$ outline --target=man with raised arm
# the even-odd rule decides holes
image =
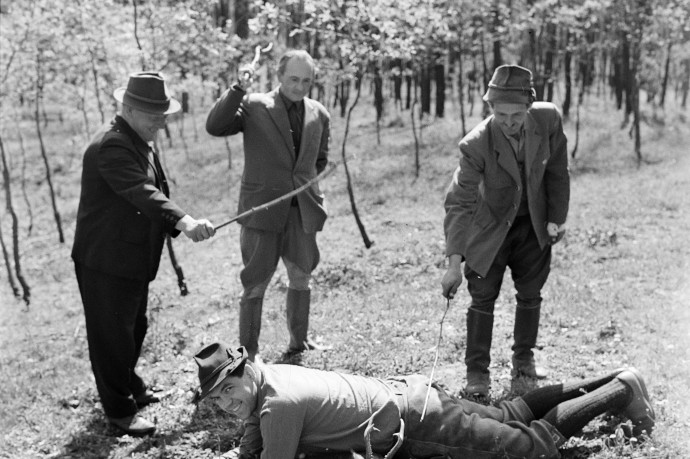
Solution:
[[[246,93],[255,73],[252,65],[240,67],[237,83],[222,94],[209,113],[206,125],[207,133],[216,136],[226,136],[243,132],[245,160],[238,206],[238,214],[273,200],[305,184],[325,169],[328,162],[328,147],[330,128],[330,117],[323,105],[307,96],[314,79],[315,63],[306,51],[290,50],[281,57],[278,67],[279,87],[267,93]],[[299,363],[302,351],[322,348],[308,336],[311,296],[311,279],[320,257],[315,234],[323,228],[327,216],[324,197],[315,182],[311,187],[291,199],[277,204],[266,211],[254,213],[238,221],[241,225],[240,244],[244,266],[240,275],[243,291],[239,306],[239,341],[247,350],[252,361],[259,355],[259,340],[264,294],[281,258],[287,270],[288,284],[286,304],[289,345],[281,361]]]

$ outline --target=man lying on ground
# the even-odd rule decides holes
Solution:
[[[654,424],[654,412],[642,377],[636,369],[617,370],[603,376],[542,387],[510,401],[502,401],[497,408],[452,397],[435,384],[429,392],[427,378],[419,375],[388,379],[381,379],[306,368],[292,365],[264,365],[248,361],[245,348],[234,349],[217,342],[204,347],[195,355],[200,383],[196,400],[209,399],[226,411],[243,420],[246,427],[239,448],[226,457],[274,459],[294,459],[297,455],[342,452],[364,452],[369,444],[374,453],[385,455],[394,450],[397,458],[427,458],[443,456],[453,458],[559,458],[558,448],[594,418],[608,411],[619,412],[633,422],[633,435],[650,434]]]

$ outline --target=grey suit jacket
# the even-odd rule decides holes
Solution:
[[[471,268],[482,276],[486,275],[517,214],[522,192],[522,183],[516,158],[510,145],[498,126],[494,126],[493,115],[482,122],[460,141],[460,163],[454,174],[445,199],[446,215],[444,225],[446,240],[446,255],[461,254]],[[550,243],[546,227],[547,221],[559,224],[565,223],[568,211],[570,187],[567,163],[567,141],[563,131],[561,116],[554,104],[546,102],[535,102],[529,110],[525,122],[525,164],[527,195],[530,215],[535,233],[542,248]]]
[[[277,89],[267,93],[248,94],[236,87],[231,87],[217,100],[207,118],[206,128],[208,133],[215,136],[225,136],[243,132],[245,161],[238,206],[238,214],[277,198],[301,186],[324,170],[328,161],[328,146],[330,131],[330,117],[323,104],[308,98],[304,98],[305,110],[300,151],[296,154],[290,130],[290,125],[285,105]],[[297,196],[303,229],[309,233],[321,230],[327,217],[323,194],[317,183]],[[288,216],[291,201],[287,200],[265,211],[258,211],[240,220],[241,225],[268,231],[282,231]]]

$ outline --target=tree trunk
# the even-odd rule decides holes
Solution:
[[[690,58],[687,58],[682,61],[682,66],[684,69],[684,73],[681,85],[681,106],[684,110],[687,105],[688,94],[690,89]]]
[[[444,118],[445,102],[446,83],[445,72],[445,68],[443,64],[437,63],[434,67],[436,103],[436,118]]]
[[[6,208],[12,219],[12,229],[13,251],[15,270],[16,277],[22,287],[23,293],[22,297],[27,306],[30,304],[30,288],[23,276],[21,268],[21,263],[19,245],[18,219],[12,203],[11,185],[11,181],[2,138],[0,136],[0,157],[3,167],[3,177],[6,199]]]
[[[418,178],[420,169],[419,150],[419,140],[417,134],[415,119],[415,108],[417,105],[417,99],[415,98],[413,102],[410,110],[411,124],[415,145],[415,177]]]
[[[20,151],[22,160],[21,179],[21,187],[23,199],[28,213],[29,221],[27,232],[27,236],[31,235],[33,227],[33,215],[32,206],[28,196],[26,185],[26,176],[27,162],[25,146],[19,123],[17,120],[19,115],[15,114],[16,130]]]
[[[543,74],[542,76],[544,81],[545,95],[544,100],[551,102],[553,100],[554,78],[554,58],[557,44],[556,29],[556,25],[551,23],[546,26],[547,32],[547,40],[548,44],[545,55]]]
[[[384,106],[383,87],[383,81],[380,69],[377,65],[374,70],[374,102],[376,113],[376,125],[377,141],[377,145],[381,145],[380,138],[380,126],[383,115]]]
[[[624,86],[622,72],[623,74],[623,70],[622,55],[619,53],[618,55],[614,56],[611,63],[612,65],[612,74],[610,80],[610,86],[612,86],[614,90],[616,104],[616,108],[619,110],[622,108],[623,104]]]
[[[342,81],[339,86],[339,91],[340,113],[341,117],[345,117],[347,112],[347,105],[350,95],[351,81],[348,79]]]
[[[571,34],[568,30],[566,37],[566,50],[564,58],[565,91],[565,95],[564,100],[562,107],[563,111],[563,116],[566,121],[569,117],[569,110],[571,103],[572,82],[571,71],[571,64],[572,54],[570,46]]]
[[[16,298],[21,298],[21,293],[15,281],[14,275],[12,269],[10,258],[3,236],[2,231],[2,227],[0,223],[0,244],[5,262],[8,278],[8,282],[13,293]]]
[[[659,104],[662,109],[665,103],[666,92],[668,83],[669,76],[670,64],[672,52],[672,43],[670,40],[667,46],[667,54],[666,59],[663,80],[662,78],[661,92]]]
[[[490,81],[491,75],[488,68],[486,60],[486,54],[483,36],[483,34],[480,42],[481,44],[482,73],[483,89],[484,95],[488,89],[488,85]],[[482,117],[485,118],[489,113],[489,107],[487,102],[482,100]]]
[[[393,66],[399,70],[394,72],[393,77],[393,88],[394,104],[397,110],[402,111],[402,75],[403,67],[401,59],[395,59]]]
[[[234,30],[238,37],[246,40],[249,36],[249,25],[248,25],[250,10],[249,4],[249,0],[234,0]]]
[[[500,0],[495,0],[494,6],[492,10],[493,18],[493,25],[492,29],[493,41],[493,65],[494,69],[498,67],[503,64],[502,56],[501,51],[501,42],[499,37],[503,35],[498,32],[502,27],[502,19],[500,15]]]
[[[138,17],[137,0],[133,0],[132,4],[133,6],[133,25],[134,27],[133,32],[136,44],[139,51],[141,68],[142,71],[146,70],[146,63],[141,43],[139,39],[138,32]]]
[[[411,106],[413,87],[413,83],[414,81],[412,75],[412,70],[408,65],[407,71],[405,72],[406,92],[405,104],[405,108],[409,110]]]
[[[424,114],[430,114],[431,106],[431,64],[427,64],[422,67],[421,78],[421,88],[420,92],[421,100],[421,110],[420,117]]]
[[[630,42],[626,33],[621,33],[622,47],[622,53],[621,57],[622,71],[621,75],[623,88],[625,99],[625,113],[626,117],[632,113],[633,109],[633,79],[631,66],[630,47]]]
[[[101,120],[101,124],[105,124],[105,113],[101,99],[100,90],[98,80],[99,76],[98,71],[96,65],[94,53],[90,46],[88,48],[90,56],[91,70],[94,81],[94,91],[95,97]]]
[[[463,138],[466,134],[466,122],[465,118],[464,97],[464,80],[463,75],[464,71],[463,66],[463,61],[462,54],[463,50],[462,46],[462,42],[459,42],[459,50],[457,54],[456,60],[457,66],[457,73],[459,93],[459,106],[461,122],[461,128]],[[468,87],[468,93],[470,90]]]
[[[347,115],[343,137],[341,154],[344,167],[346,174],[348,195],[350,199],[351,207],[355,220],[366,248],[370,248],[374,242],[369,239],[364,226],[359,216],[355,201],[353,188],[346,155],[346,145],[352,112],[358,101],[361,93],[361,77],[358,73],[357,78],[357,90],[355,99],[349,109]]]
[[[60,244],[65,242],[61,221],[61,217],[57,207],[56,198],[52,180],[52,176],[47,154],[43,140],[40,123],[40,102],[42,98],[42,63],[39,51],[36,63],[36,76],[37,74],[35,97],[35,110],[34,114],[36,129],[42,157],[44,162],[47,183],[49,188],[54,217],[58,232]]]

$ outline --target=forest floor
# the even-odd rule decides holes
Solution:
[[[5,146],[12,156],[14,202],[19,217],[23,272],[33,291],[30,307],[13,296],[3,267],[0,288],[0,458],[212,458],[233,447],[239,439],[240,425],[230,416],[208,405],[195,406],[190,402],[198,380],[193,355],[203,345],[219,339],[232,344],[236,338],[241,263],[237,224],[221,229],[211,241],[195,244],[181,236],[173,243],[191,293],[181,297],[167,253],[150,291],[150,327],[138,368],[149,384],[164,392],[163,402],[144,409],[143,414],[158,424],[157,434],[144,438],[121,436],[104,419],[90,369],[81,302],[69,257],[79,194],[83,136],[53,123],[47,141],[66,241],[59,244],[41,161],[32,139],[25,139],[28,163],[26,186],[34,220],[31,235],[27,236],[28,216],[18,181],[21,160],[11,134]],[[646,111],[642,131],[644,162],[638,167],[627,128],[621,129],[622,114],[595,102],[583,108],[577,156],[571,161],[572,193],[567,237],[554,248],[552,272],[546,285],[537,359],[551,370],[545,384],[597,375],[622,366],[635,366],[645,375],[658,420],[653,436],[645,441],[628,441],[619,434],[626,420],[614,415],[600,416],[562,448],[562,458],[690,458],[690,230],[690,123],[687,110]],[[307,353],[305,366],[384,377],[412,373],[431,374],[440,330],[443,336],[434,377],[454,394],[464,386],[465,313],[469,300],[463,286],[440,325],[447,303],[440,293],[440,280],[445,269],[442,198],[458,159],[459,121],[455,114],[428,122],[422,134],[419,177],[415,179],[414,144],[407,112],[381,130],[379,145],[370,107],[357,107],[347,150],[358,209],[373,246],[366,250],[352,215],[342,166],[322,183],[330,215],[319,241],[323,259],[314,274],[313,305],[310,328],[316,340],[333,345],[330,351]],[[183,144],[178,122],[172,124],[172,144],[162,141],[174,199],[197,218],[208,217],[217,225],[234,215],[243,161],[240,139],[229,139],[232,166],[229,170],[226,142],[203,134],[203,113],[192,122],[186,120]],[[512,283],[508,274],[497,305],[492,354],[492,403],[517,395],[510,382],[510,350],[514,308]],[[261,340],[263,358],[269,362],[278,358],[288,342],[284,303],[286,276],[281,264],[267,292]],[[344,120],[333,115],[332,159],[340,159]],[[3,212],[2,228],[5,241],[11,241],[10,216]],[[574,121],[566,123],[570,150],[575,143]],[[480,120],[477,113],[468,118],[468,130]]]

